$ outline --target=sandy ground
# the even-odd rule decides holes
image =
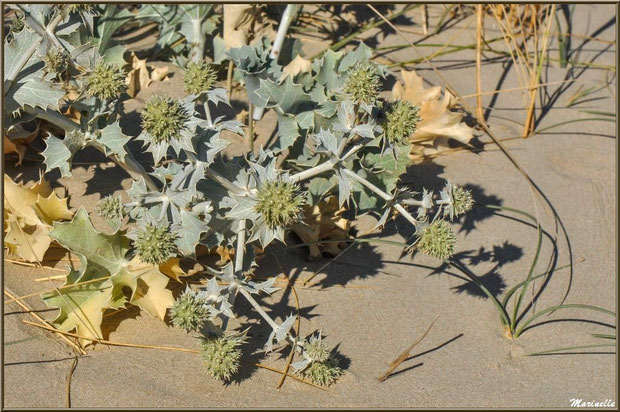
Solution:
[[[347,374],[325,392],[289,379],[278,392],[278,374],[251,366],[256,361],[282,369],[283,355],[248,354],[240,377],[226,387],[208,378],[197,355],[166,351],[96,346],[78,360],[72,379],[70,396],[72,407],[530,407],[569,407],[572,399],[616,402],[616,354],[586,350],[578,354],[527,357],[523,354],[556,347],[595,344],[592,333],[615,333],[615,319],[582,310],[570,310],[547,317],[516,340],[504,338],[495,307],[473,286],[439,269],[437,261],[420,255],[401,259],[397,247],[361,245],[348,251],[317,276],[320,285],[298,290],[303,316],[300,329],[304,335],[321,328],[329,344],[338,347]],[[537,309],[560,303],[570,285],[566,302],[596,305],[616,310],[616,202],[615,183],[616,124],[596,121],[568,124],[530,138],[507,141],[506,146],[553,205],[570,240],[570,247],[543,205],[537,207],[544,227],[555,243],[546,238],[541,258],[541,272],[557,247],[557,266],[573,262],[575,269],[556,272],[538,302]],[[30,316],[14,304],[8,304],[4,316],[4,407],[62,407],[66,405],[66,379],[75,357],[69,347],[55,337],[21,323]],[[536,246],[536,231],[530,226],[479,207],[463,220],[458,236],[459,257],[498,295],[525,278]],[[440,189],[444,178],[471,187],[479,204],[497,204],[535,212],[529,186],[501,152],[491,145],[484,153],[461,152],[437,159],[432,165],[414,166],[403,180],[416,188]],[[132,182],[122,171],[87,150],[78,156],[77,162],[101,162],[98,166],[76,165],[73,179],[59,179],[69,192],[71,208],[94,206],[100,191],[121,193]],[[576,118],[597,117],[582,110],[616,112],[615,75],[611,86],[592,96],[594,100],[566,109],[565,104],[581,84],[585,88],[602,83],[611,72],[595,68],[575,68],[576,79],[541,116],[541,102],[537,105],[540,128]],[[123,312],[124,320],[108,334],[114,341],[196,348],[195,338],[135,310]],[[522,130],[514,121],[524,121],[522,98],[517,92],[484,97],[485,105],[493,105],[488,123],[500,138],[517,136]],[[576,6],[580,17],[574,19],[573,33],[615,40],[615,8],[611,5]],[[447,80],[464,96],[475,92],[473,51],[469,50],[433,60]],[[279,262],[292,280],[305,279],[327,261],[309,262],[303,249],[297,249],[265,258],[259,273],[266,275],[279,272]],[[46,284],[32,281],[46,272],[6,263],[4,278],[6,289],[22,296],[46,288]],[[573,37],[574,59],[605,65],[615,65],[615,45]],[[427,337],[385,383],[376,380],[391,360],[422,334],[435,316],[440,316]],[[476,25],[465,19],[428,42],[438,43],[449,40],[463,26],[456,44],[473,44]],[[262,301],[275,317],[286,316],[295,306],[289,290]],[[236,308],[258,342],[252,349],[258,350],[267,333],[247,304]],[[497,88],[505,68],[498,61],[486,61],[482,70],[486,90]],[[175,75],[170,85],[156,86],[128,103],[128,112],[139,107],[148,94],[170,89],[181,80]],[[564,80],[567,71],[552,63],[547,70],[548,81]],[[45,319],[55,316],[37,297],[27,301]],[[419,65],[419,73],[432,84],[443,84],[426,65]],[[500,88],[519,87],[514,70],[510,69]],[[397,35],[378,36],[380,45],[403,43]],[[398,223],[386,229],[385,238],[401,239]],[[416,57],[412,50],[393,53],[391,57],[403,60]],[[19,171],[33,177],[39,165],[31,162]],[[357,226],[361,231],[373,224],[372,218],[362,219]],[[557,90],[557,85],[545,89],[543,104]],[[487,21],[488,36],[498,35],[491,19]],[[18,171],[7,161],[7,173],[15,176]],[[410,16],[419,30],[419,13]],[[477,132],[481,142],[490,140]]]

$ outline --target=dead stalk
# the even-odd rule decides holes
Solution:
[[[477,24],[476,53],[476,81],[477,103],[477,115],[480,120],[484,120],[482,92],[481,66],[484,29],[484,4],[476,4]]]

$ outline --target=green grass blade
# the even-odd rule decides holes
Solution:
[[[439,21],[437,23],[436,27],[434,31],[434,34],[438,34],[442,28],[445,20],[454,7],[454,4],[451,4],[450,6],[446,8],[440,17]]]
[[[537,242],[536,251],[526,278],[522,286],[521,291],[514,306],[510,325],[512,330],[516,330],[516,323],[519,316],[519,312],[521,305],[533,276],[540,254],[542,246],[542,239],[543,233],[537,219],[529,213],[516,209],[502,206],[492,205],[487,205],[487,208],[512,212],[517,213],[529,218],[536,225],[537,233]]]
[[[604,347],[615,347],[615,344],[593,344],[589,345],[576,346],[559,348],[542,351],[530,353],[528,353],[524,356],[537,356],[549,354],[557,354],[558,352],[562,352],[581,349],[586,349]]]
[[[615,113],[611,112],[602,111],[592,110],[581,110],[579,111],[585,113],[589,114],[606,116],[615,118],[616,117]]]
[[[502,302],[504,306],[507,306],[508,301],[517,290],[521,287],[527,283],[527,281],[522,281],[517,284],[507,291],[504,297]],[[547,275],[566,268],[572,266],[572,264],[568,264],[556,268],[552,270],[544,272],[532,277],[531,280],[532,281]]]
[[[505,308],[499,301],[484,285],[479,279],[476,275],[460,264],[450,260],[445,261],[452,266],[460,271],[473,281],[488,297],[494,304],[499,312],[503,322],[506,325],[510,325],[510,319],[508,313]]]
[[[524,331],[530,323],[543,315],[550,312],[561,309],[569,309],[573,308],[586,309],[601,312],[609,315],[615,317],[616,315],[615,313],[606,309],[599,307],[590,305],[580,304],[564,304],[550,307],[535,313],[528,319],[522,323],[520,327],[516,330],[515,337],[516,338]]]
[[[551,129],[568,124],[572,123],[590,121],[599,121],[614,122],[615,124],[615,119],[605,118],[584,118],[580,119],[576,119],[560,122],[546,127],[535,131],[535,134],[540,134]]]
[[[603,339],[611,339],[615,340],[616,339],[616,335],[610,334],[603,334],[596,333],[592,334],[593,337]]]

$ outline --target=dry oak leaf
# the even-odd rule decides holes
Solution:
[[[38,123],[34,131],[30,131],[25,129],[22,124],[18,124],[8,130],[3,139],[4,143],[4,154],[17,153],[18,159],[17,166],[21,165],[23,159],[28,146],[39,134],[40,129]]]
[[[158,265],[145,264],[136,258],[130,259],[129,240],[121,230],[110,235],[99,232],[94,228],[86,210],[82,206],[70,222],[55,222],[50,236],[78,257],[81,263],[78,270],[71,267],[62,288],[43,295],[46,305],[60,310],[57,317],[53,322],[60,330],[67,331],[76,330],[79,335],[88,338],[102,338],[101,325],[103,313],[107,310],[114,310],[125,307],[128,303],[138,306],[156,318],[163,320],[167,310],[174,302],[172,292],[166,288],[169,278],[160,272]],[[91,343],[82,338],[82,344]]]
[[[170,79],[168,77],[169,67],[167,66],[156,67],[152,66],[152,70],[150,76],[150,80],[153,81],[166,81]]]
[[[248,34],[251,24],[251,16],[249,12],[254,6],[247,4],[225,4],[223,7],[223,37],[226,49],[237,48],[248,44]]]
[[[392,100],[400,99],[408,101],[420,107],[420,114],[421,120],[415,132],[410,139],[413,144],[410,156],[413,160],[420,160],[425,157],[449,148],[448,141],[454,139],[464,144],[469,144],[473,136],[473,129],[461,121],[464,115],[450,110],[454,105],[455,99],[447,90],[441,99],[441,86],[436,86],[425,89],[423,83],[423,79],[414,72],[402,70],[401,75],[404,83],[397,82],[392,89]]]
[[[131,97],[135,97],[139,91],[149,86],[151,80],[145,59],[141,60],[132,51],[131,57],[131,61],[129,64],[129,70],[125,82],[127,86],[127,94]]]
[[[206,269],[200,264],[188,258],[181,259],[174,257],[169,259],[165,262],[159,265],[160,272],[180,283],[182,282],[181,278],[192,276]]]
[[[313,206],[306,205],[303,210],[304,214],[303,221],[294,225],[291,229],[306,243],[316,242],[324,240],[345,240],[349,239],[349,233],[351,222],[340,215],[347,210],[338,206],[338,198],[335,196],[330,196]],[[320,258],[324,252],[335,257],[347,246],[346,242],[338,243],[334,242],[332,243],[317,243],[309,245],[309,257],[312,259]]]
[[[297,74],[310,72],[312,69],[312,62],[304,58],[300,55],[297,55],[293,60],[282,69],[283,73],[279,80],[284,80],[287,76],[291,76],[293,79]]]
[[[8,248],[10,254],[16,255],[29,262],[41,261],[52,240],[49,236],[49,232],[54,221],[71,219],[72,215],[67,206],[67,199],[60,199],[52,190],[48,183],[43,179],[31,187],[27,188],[14,182],[10,177],[4,174],[4,202],[5,212],[4,217],[5,231],[5,244]]]

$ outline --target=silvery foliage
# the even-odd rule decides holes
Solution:
[[[127,150],[126,144],[130,139],[120,128],[119,119],[123,114],[121,97],[107,101],[88,95],[84,77],[100,61],[119,64],[119,49],[110,36],[129,16],[113,7],[101,7],[95,20],[91,14],[66,12],[66,8],[46,5],[22,5],[26,26],[5,45],[5,117],[8,128],[37,117],[48,120],[65,130],[65,137],[49,135],[44,153],[46,170],[59,169],[63,176],[71,176],[71,158],[83,147],[94,146],[125,168],[134,172],[135,181],[128,193],[131,199],[125,206],[125,215],[138,228],[148,225],[165,226],[175,235],[179,255],[195,257],[197,245],[233,247],[241,258],[241,265],[229,264],[222,268],[207,268],[213,277],[199,293],[209,305],[210,320],[235,316],[232,307],[239,291],[249,299],[260,293],[270,294],[277,290],[273,278],[259,284],[247,276],[255,265],[254,246],[264,249],[275,240],[284,241],[287,227],[270,227],[256,209],[257,196],[265,182],[282,181],[297,185],[310,206],[329,195],[337,194],[340,204],[359,214],[372,212],[380,217],[378,226],[383,226],[394,209],[414,208],[418,220],[409,215],[412,224],[426,220],[433,205],[433,194],[425,189],[421,195],[396,186],[409,163],[409,145],[386,153],[381,118],[381,107],[373,104],[355,105],[341,89],[348,71],[357,63],[370,61],[371,49],[363,44],[348,54],[329,50],[313,62],[311,71],[281,80],[282,69],[275,60],[268,58],[268,40],[229,51],[228,56],[236,65],[238,76],[244,80],[250,100],[256,107],[274,108],[278,117],[277,142],[255,154],[224,160],[221,153],[231,143],[221,135],[224,131],[243,135],[242,123],[220,117],[212,120],[211,108],[221,104],[230,105],[224,89],[214,89],[199,96],[191,95],[182,100],[183,108],[189,113],[181,137],[153,144],[151,137],[144,133],[137,138],[145,143],[144,150],[153,154],[152,172],[146,174]],[[169,6],[149,5],[140,10],[139,19],[159,21],[169,39],[160,40],[163,46],[177,35],[171,28],[181,27],[180,34],[192,39],[182,16],[174,16]],[[270,321],[273,330],[266,343],[267,350],[273,350],[273,345],[288,341],[303,355],[303,345],[294,338],[291,330],[295,316],[289,316],[279,326],[262,311],[261,315]],[[42,57],[55,47],[67,52],[73,72],[60,79],[45,71]],[[197,10],[186,10],[189,6],[175,6],[187,15],[196,17],[191,24],[209,31],[208,4]],[[82,112],[79,125],[59,113],[71,108]],[[294,368],[302,370],[313,362],[306,356]],[[449,209],[451,197],[442,195],[442,208]],[[389,74],[385,66],[378,67],[384,77]],[[111,222],[115,229],[120,222]]]

